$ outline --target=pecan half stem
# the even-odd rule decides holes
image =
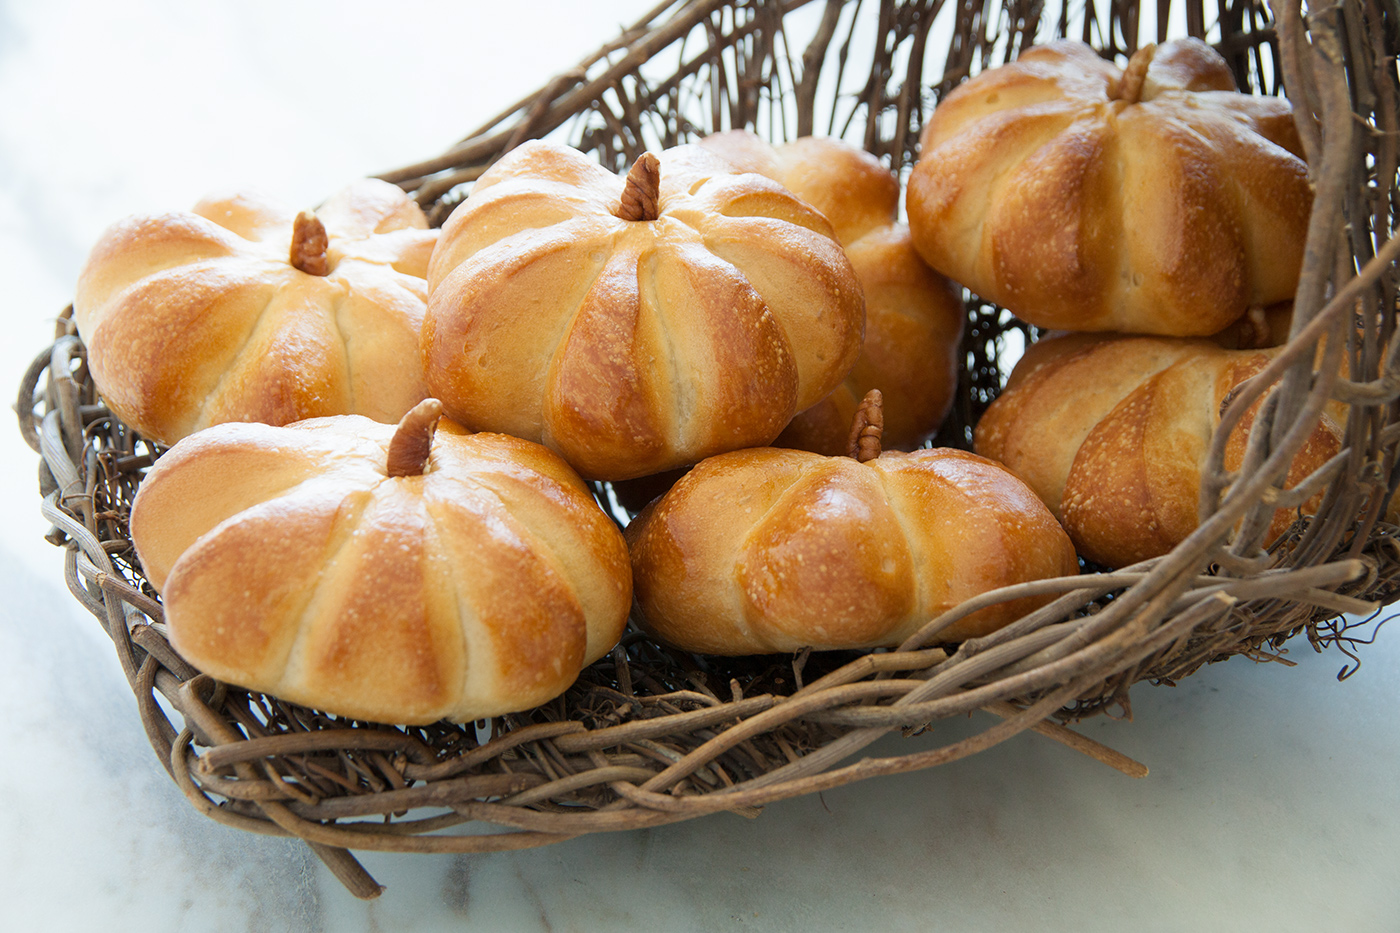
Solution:
[[[1156,44],[1149,44],[1140,48],[1133,54],[1125,68],[1116,93],[1112,99],[1122,100],[1129,104],[1135,104],[1140,101],[1146,74],[1157,49]]]
[[[871,389],[865,396],[855,414],[847,447],[847,455],[862,463],[879,458],[881,452],[881,441],[883,430],[883,406],[882,393],[877,389]]]
[[[615,216],[627,221],[654,221],[659,215],[659,159],[652,152],[644,152],[634,163],[628,174],[619,205],[614,212]]]
[[[391,440],[387,455],[386,470],[390,477],[414,476],[423,474],[427,465],[434,433],[444,409],[440,401],[434,398],[428,398],[419,403],[401,419]]]
[[[322,222],[310,211],[302,211],[295,218],[289,258],[291,265],[303,272],[318,276],[326,276],[331,271],[327,254],[328,236]]]

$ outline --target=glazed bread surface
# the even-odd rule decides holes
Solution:
[[[177,443],[153,465],[131,509],[131,533],[147,577],[162,595],[172,644],[192,664],[219,679],[341,715],[389,723],[464,721],[537,706],[567,689],[585,665],[609,651],[622,632],[631,600],[630,576],[623,537],[573,471],[558,456],[536,444],[497,434],[469,434],[444,420],[433,439],[426,468],[420,475],[389,476],[385,468],[394,428],[356,415],[308,420],[284,427],[234,423],[213,427]]]
[[[206,198],[189,211],[131,217],[112,226],[100,238],[79,276],[73,312],[99,391],[114,413],[145,436],[169,444],[203,427],[233,420],[279,424],[333,414],[358,414],[393,423],[428,394],[417,347],[426,301],[425,271],[438,231],[428,229],[423,212],[397,186],[366,178],[332,197],[314,214],[325,235],[318,241],[323,271],[307,272],[292,262],[298,227],[294,213],[258,194],[242,191]]]
[[[865,306],[858,282],[825,217],[768,178],[735,172],[730,164],[696,146],[682,146],[659,154],[648,213],[626,220],[617,211],[631,184],[574,149],[535,141],[512,150],[490,169],[449,219],[429,269],[429,302],[423,330],[423,354],[430,387],[454,418],[475,429],[504,431],[549,445],[590,479],[626,479],[687,465],[714,453],[771,442],[796,413],[820,401],[846,376],[860,351]],[[643,157],[628,178],[646,176]]]
[[[1297,285],[1312,196],[1289,103],[1283,98],[1238,94],[1225,60],[1198,40],[1182,40],[1140,50],[1122,71],[1081,43],[1064,40],[1028,49],[1013,63],[983,72],[958,87],[938,105],[922,132],[920,156],[907,185],[907,212],[915,246],[932,267],[1034,325],[1052,329],[1201,336],[1218,332],[1253,308],[1291,298]]]
[[[1034,343],[1012,374],[1005,391],[986,411],[975,431],[976,452],[1003,463],[1024,478],[1063,523],[1080,554],[1097,563],[1118,568],[1168,552],[1197,527],[1202,468],[1229,392],[1266,366],[1278,350],[1227,350],[1208,340],[1064,334]],[[1294,485],[1342,449],[1336,410],[1326,413],[1292,462],[1285,486]],[[1225,469],[1239,468],[1259,403],[1254,404],[1231,434],[1225,454]],[[1297,517],[1293,510],[1279,509],[1268,534],[1271,541]],[[1320,496],[1305,505],[1305,512],[1317,507]]]
[[[701,145],[725,157],[740,169],[770,177],[816,208],[830,221],[861,284],[867,308],[863,350],[847,378],[820,403],[799,413],[774,443],[829,455],[843,454],[852,416],[869,389],[880,388],[884,397],[884,446],[909,451],[933,436],[949,409],[957,384],[958,355],[965,313],[959,288],[929,268],[914,249],[907,225],[897,222],[900,192],[897,180],[873,155],[839,140],[809,136],[774,146],[747,130],[733,130],[703,138]]]
[[[885,453],[867,462],[794,450],[764,448],[730,453],[701,462],[627,527],[640,623],[659,639],[696,652],[733,655],[897,645],[935,616],[982,592],[1019,582],[1078,573],[1077,559],[1065,533],[1026,485],[996,464],[968,452],[940,449]],[[979,610],[943,632],[940,639],[954,642],[988,633],[1042,604],[1045,600],[1023,599]]]

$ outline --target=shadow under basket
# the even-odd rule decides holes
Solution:
[[[897,650],[721,659],[668,650],[633,630],[563,696],[540,708],[483,722],[403,728],[341,719],[217,682],[186,664],[166,642],[159,599],[143,577],[127,532],[127,511],[145,470],[162,451],[117,420],[99,399],[70,319],[25,376],[18,404],[22,433],[42,456],[41,489],[52,542],[67,549],[67,586],[111,635],[154,750],[188,800],[209,818],[253,832],[303,838],[355,895],[372,898],[381,890],[348,851],[483,852],[539,846],[586,833],[642,828],[727,810],[754,816],[764,804],[884,774],[931,767],[974,753],[1033,728],[1134,775],[1146,770],[1060,724],[1107,710],[1127,711],[1130,685],[1175,682],[1205,663],[1241,654],[1264,660],[1299,634],[1317,648],[1356,644],[1354,614],[1374,611],[1400,593],[1400,546],[1383,516],[1397,481],[1396,243],[1400,23],[1393,3],[1349,0],[1305,16],[1297,3],[1222,0],[1209,22],[1202,4],[990,2],[799,2],[695,0],[668,4],[437,158],[383,175],[412,193],[438,225],[490,163],[521,141],[547,135],[593,153],[604,165],[621,171],[645,150],[678,144],[716,130],[747,125],[772,141],[812,134],[839,135],[882,157],[903,178],[914,160],[923,119],[956,83],[1055,36],[1081,37],[1121,66],[1143,40],[1202,37],[1225,56],[1242,90],[1291,96],[1316,193],[1290,344],[1226,409],[1224,425],[1267,392],[1272,431],[1255,430],[1251,454],[1266,468],[1244,476],[1226,473],[1218,443],[1207,471],[1199,529],[1168,555],[1123,570],[1034,583],[984,595],[934,620]],[[1034,335],[1027,326],[970,295],[959,397],[936,445],[970,447],[971,427],[1005,382],[1004,349]],[[1293,455],[1329,400],[1349,405],[1342,452],[1303,484],[1323,505],[1266,551],[1257,544],[1278,502],[1304,501],[1259,479]],[[1036,593],[1058,598],[995,634],[956,646],[929,647],[936,631],[979,607]],[[939,721],[978,710],[996,713],[971,737],[893,757],[846,761],[890,730],[937,732]],[[630,516],[606,486],[598,497],[622,522]]]

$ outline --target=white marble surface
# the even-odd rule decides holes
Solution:
[[[6,667],[0,690],[0,929],[44,931],[713,930],[1073,930],[1392,931],[1400,928],[1400,733],[1395,716],[1400,674],[1400,630],[1384,629],[1350,681],[1335,680],[1345,658],[1294,646],[1295,669],[1236,660],[1205,669],[1178,688],[1136,688],[1134,722],[1090,721],[1083,730],[1151,766],[1151,776],[1136,782],[1030,734],[963,762],[775,805],[753,822],[729,815],[642,832],[594,836],[535,851],[466,857],[363,854],[363,862],[388,889],[376,903],[354,901],[299,843],[242,834],[196,815],[153,758],[106,637],[62,587],[60,553],[42,540],[33,454],[12,430],[0,444],[0,653]],[[5,285],[0,380],[12,392],[31,356],[49,342],[52,316],[68,301],[82,256],[105,225],[132,211],[184,207],[211,188],[247,181],[296,203],[314,203],[343,181],[436,154],[492,112],[590,50],[649,4],[636,0],[505,4],[355,3],[10,2],[0,2],[0,267]]]

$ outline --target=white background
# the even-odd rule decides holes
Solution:
[[[829,930],[1400,930],[1400,731],[1395,724],[1400,633],[1384,629],[1355,677],[1336,682],[1344,657],[1293,646],[1294,668],[1239,659],[1205,669],[1177,688],[1135,688],[1135,722],[1089,721],[1082,730],[1151,766],[1150,777],[1135,781],[1027,734],[968,761],[776,805],[752,822],[729,814],[650,831],[588,837],[541,850],[469,857],[363,854],[365,865],[389,889],[373,904],[353,900],[299,843],[244,834],[209,822],[190,809],[151,753],[106,637],[63,588],[60,553],[42,540],[35,456],[12,430],[0,444],[0,660],[0,929],[11,930]],[[247,182],[299,206],[315,204],[347,180],[435,155],[507,104],[597,47],[650,5],[641,1],[512,3],[53,2],[0,2],[0,315],[0,384],[15,388],[30,358],[47,345],[86,252],[106,225],[131,212],[187,207],[207,191]],[[891,738],[875,754],[904,748]]]

